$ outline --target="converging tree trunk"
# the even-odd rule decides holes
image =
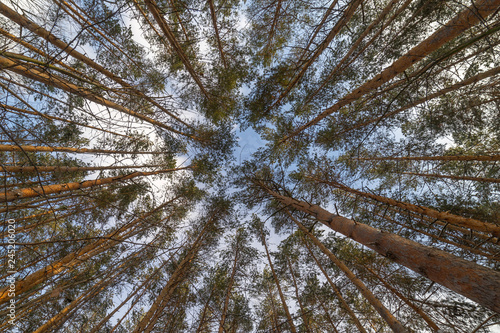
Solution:
[[[394,234],[385,232],[369,226],[329,212],[318,206],[289,197],[284,196],[271,190],[264,185],[259,185],[273,198],[290,208],[296,209],[312,216],[328,227],[394,261],[432,280],[496,312],[500,312],[500,273],[493,270],[458,257],[436,248],[428,247]]]
[[[291,131],[291,132],[280,140],[283,142],[296,136],[306,129],[317,124],[323,119],[344,106],[351,103],[366,94],[381,86],[419,61],[448,42],[452,40],[471,27],[475,25],[497,11],[500,4],[500,0],[479,0],[473,4],[470,8],[466,8],[433,34],[413,48],[387,68],[373,78],[363,84],[346,95],[333,105],[325,110],[313,119]]]
[[[27,198],[50,195],[51,194],[77,190],[80,189],[93,187],[107,184],[123,182],[137,177],[141,177],[161,174],[171,172],[182,170],[189,167],[183,167],[185,168],[170,169],[166,169],[158,171],[148,172],[136,172],[126,175],[105,178],[101,179],[70,183],[53,185],[42,186],[33,188],[26,188],[0,193],[0,202],[5,202]]]
[[[361,293],[387,323],[395,333],[403,333],[408,332],[406,329],[390,312],[381,302],[366,286],[357,276],[324,245],[296,219],[287,211],[286,212],[290,218],[300,229],[305,235],[309,237],[314,244],[324,253],[328,256],[333,263],[341,270],[358,289]]]

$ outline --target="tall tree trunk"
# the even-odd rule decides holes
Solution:
[[[500,237],[500,226],[470,218],[467,218],[446,212],[442,212],[423,206],[419,206],[412,204],[395,200],[393,199],[364,192],[353,189],[339,183],[320,179],[313,177],[307,177],[321,183],[327,184],[334,187],[350,193],[374,200],[385,204],[398,207],[410,211],[437,219],[463,227],[472,229],[481,232],[490,233],[496,237]]]
[[[308,69],[330,44],[334,38],[341,30],[350,20],[359,6],[363,0],[352,0],[344,11],[341,17],[329,33],[325,40],[319,45],[314,53],[311,57],[302,67],[300,71],[292,80],[287,86],[284,92],[282,92],[278,98],[271,107],[272,108],[280,104],[283,98],[287,96],[293,88],[302,78],[305,74]]]
[[[67,217],[73,216],[76,214],[73,212],[69,212],[71,213],[64,214],[55,218],[52,218],[34,223],[35,224],[30,224],[26,226],[16,228],[15,231],[15,235],[20,234],[28,231],[40,226],[45,225],[51,223],[55,221],[61,220]],[[4,233],[0,233],[0,237],[8,237],[9,233],[7,232],[2,232]],[[95,207],[95,206],[92,207],[88,209],[91,209]]]
[[[50,86],[51,86],[76,95],[103,106],[108,107],[136,118],[168,131],[174,133],[190,138],[197,141],[203,141],[195,136],[194,136],[175,129],[174,128],[156,120],[107,99],[97,94],[91,90],[74,84],[62,78],[51,73],[48,75],[43,67],[37,68],[30,64],[30,66],[18,60],[14,61],[4,56],[0,56],[0,68],[8,70]]]
[[[287,211],[286,211],[291,220],[297,225],[304,234],[308,236],[317,247],[330,258],[330,259],[349,279],[358,289],[366,299],[375,309],[386,322],[393,331],[397,333],[404,333],[408,332],[406,329],[390,312],[370,290],[366,286],[357,276],[324,245],[296,219]]]
[[[311,101],[338,72],[341,68],[345,68],[344,64],[359,46],[363,40],[374,28],[374,27],[380,23],[399,0],[391,0],[386,6],[379,15],[364,31],[356,40],[351,46],[349,50],[330,73],[320,86],[307,96],[303,104],[306,105],[310,103]],[[388,26],[394,19],[394,18],[406,8],[412,0],[407,0],[392,16],[384,25],[381,29],[377,29],[378,31],[364,46],[361,51],[357,53],[357,55],[349,63],[353,61],[383,32],[384,28]]]
[[[19,108],[4,104],[0,104],[0,108],[1,107],[11,111],[9,112],[20,114],[25,114],[36,115],[46,119],[64,122],[91,129],[110,134],[122,137],[131,138],[127,135],[108,130],[89,125],[66,119],[58,117],[45,114],[38,111],[31,111]],[[5,87],[1,82],[0,86]]]
[[[500,261],[499,255],[494,253],[497,251],[491,251],[491,253],[484,252],[482,249],[478,249],[476,244],[463,239],[464,238],[459,238],[463,243],[464,241],[472,245],[465,245],[442,237],[443,231],[438,235],[433,234],[424,230],[418,229],[406,224],[397,221],[389,217],[385,214],[381,214],[377,212],[369,212],[384,219],[390,222],[422,234],[434,239],[437,241],[443,242],[473,253],[479,255],[480,255],[492,260]],[[457,236],[452,234],[448,234],[448,236],[457,237]],[[366,210],[368,212],[370,211]]]
[[[271,271],[278,290],[281,302],[287,318],[288,323],[289,321],[290,330],[294,333],[298,332],[297,331],[292,318],[288,307],[284,296],[280,285],[279,280],[274,269],[268,249],[266,240],[263,232],[262,225],[260,229],[262,242],[264,246]]]
[[[392,260],[397,263],[406,267],[425,277],[450,289],[494,311],[500,312],[500,273],[435,248],[422,245],[394,234],[385,232],[372,227],[329,212],[318,206],[284,196],[267,188],[264,184],[260,184],[271,196],[286,206],[296,209],[312,216],[328,227]]]
[[[492,154],[490,155],[464,155],[454,156],[450,155],[444,156],[415,156],[395,157],[391,156],[383,157],[353,158],[353,160],[366,161],[398,161],[402,160],[425,161],[500,161],[500,154]]]
[[[5,212],[11,212],[19,210],[28,209],[52,209],[54,204],[63,202],[63,201],[71,199],[75,199],[84,196],[88,196],[88,193],[77,193],[79,194],[71,193],[64,193],[56,195],[42,198],[27,202],[22,203],[17,205],[9,205],[9,202],[4,202],[5,208],[0,209],[0,213]],[[44,207],[49,206],[51,207]]]
[[[142,300],[143,295],[146,293],[147,289],[143,289],[143,290],[138,296],[132,303],[128,310],[125,313],[109,331],[109,333],[113,333],[120,325],[122,321],[126,318],[130,311],[132,311],[132,310],[138,302]]]
[[[96,171],[111,170],[130,169],[134,169],[155,168],[163,166],[161,165],[132,165],[128,166],[110,166],[88,167],[80,167],[58,166],[0,166],[0,172],[17,172],[22,173],[45,172],[73,172]]]
[[[137,228],[138,224],[161,209],[164,208],[172,202],[172,199],[151,210],[140,217],[128,223],[117,230],[107,234],[103,238],[89,244],[76,251],[72,252],[42,268],[30,274],[20,281],[16,281],[16,297],[20,295],[39,284],[44,282],[53,276],[73,268],[79,265],[89,259],[109,249],[127,239],[143,231],[143,228]],[[0,305],[9,301],[8,292],[8,287],[5,287],[0,290]]]
[[[274,38],[276,28],[280,13],[282,5],[282,0],[277,0],[276,3],[276,8],[274,14],[273,20],[271,24],[270,31],[268,35],[268,41],[263,49],[267,52]]]
[[[179,57],[183,63],[186,69],[197,84],[204,95],[208,99],[210,99],[210,96],[204,86],[199,77],[181,46],[176,39],[173,33],[161,13],[161,12],[156,3],[155,0],[144,0],[147,7],[152,14],[155,20],[164,34],[164,35],[170,43],[173,49]]]
[[[141,91],[132,87],[132,86],[116,75],[91,59],[87,57],[59,39],[50,32],[30,20],[26,17],[19,14],[4,4],[0,3],[0,13],[16,23],[22,27],[26,28],[71,56],[81,61],[90,67],[105,75],[107,77],[124,87],[130,90],[135,94],[138,95],[152,103],[173,118],[187,126],[187,124]],[[95,26],[95,24],[91,24],[88,26]]]
[[[398,291],[393,287],[385,280],[373,270],[370,268],[366,266],[363,267],[366,269],[372,274],[379,280],[383,283],[383,285],[404,302],[411,308],[421,316],[426,322],[434,331],[439,331],[439,327],[437,325],[422,309],[418,307],[414,304],[407,298]]]
[[[419,219],[426,223],[430,226],[434,224],[441,226],[445,228],[459,232],[470,236],[474,235],[475,237],[480,238],[486,242],[493,244],[497,244],[500,240],[498,238],[489,236],[489,235],[482,233],[473,233],[472,230],[457,226],[438,220],[431,218],[427,216],[418,214],[413,212],[406,211],[405,213],[408,213],[408,215],[416,219]],[[402,215],[401,209],[396,207],[390,206],[386,206],[387,209],[398,214]],[[468,243],[475,246],[475,243],[469,240],[464,238],[465,236],[459,238],[460,240]],[[454,237],[459,237],[454,235],[450,235]],[[365,201],[369,199],[364,198]]]
[[[278,315],[274,301],[274,296],[272,292],[270,284],[268,282],[268,291],[271,305],[272,309],[272,314],[274,327],[274,331],[273,332],[279,333],[281,332],[280,327],[280,325],[278,325]]]
[[[422,59],[459,35],[471,27],[477,24],[492,14],[495,13],[500,5],[500,0],[478,0],[471,7],[465,9],[457,15],[445,25],[409,51],[380,73],[357,88],[342,98],[332,106],[325,110],[316,117],[305,124],[300,126],[281,139],[281,143],[293,137],[294,137],[306,129],[318,123],[323,119],[366,94],[381,86],[406,70]]]
[[[168,169],[150,172],[135,172],[127,175],[111,177],[101,179],[70,183],[53,185],[42,186],[33,188],[27,188],[3,192],[5,193],[0,193],[0,202],[7,202],[32,197],[45,196],[51,194],[65,192],[107,184],[116,183],[132,179],[137,177],[141,177],[166,173],[180,170],[185,168],[178,168],[176,169]]]
[[[202,332],[201,331],[206,322],[205,317],[206,319],[206,314],[208,310],[210,301],[212,300],[212,296],[216,286],[215,282],[213,286],[211,289],[208,297],[203,308],[202,316],[201,317],[199,321],[199,324],[197,328],[196,333]]]
[[[159,151],[155,152],[127,151],[115,150],[93,149],[81,148],[61,147],[39,146],[15,145],[0,145],[0,151],[37,152],[57,152],[80,153],[84,153],[101,154],[99,153],[108,154],[135,154],[133,155],[142,154],[150,154],[154,155],[165,154],[166,152]]]
[[[183,282],[192,266],[191,262],[197,255],[203,243],[208,227],[214,222],[212,217],[205,225],[196,239],[189,248],[189,251],[176,268],[169,278],[168,282],[166,284],[162,289],[148,311],[144,315],[143,317],[137,325],[133,332],[136,333],[149,333],[154,327],[163,310],[168,304],[168,302],[176,289]]]
[[[328,321],[330,324],[332,328],[334,333],[339,333],[328,311],[324,305],[325,304],[321,303],[321,306],[323,310],[324,311]]]
[[[303,306],[302,302],[300,298],[298,287],[293,268],[291,263],[288,257],[287,256],[286,260],[289,267],[293,282],[297,301],[299,304],[302,320],[306,329],[306,332],[312,333],[311,329],[309,327],[309,323],[305,316],[306,313]]]
[[[224,302],[223,309],[219,326],[219,333],[223,333],[224,331],[224,326],[227,314],[231,293],[234,282],[236,271],[237,271],[238,255],[239,248],[237,243],[236,247],[236,251],[231,274],[229,283]]]
[[[304,57],[309,51],[310,53],[310,48],[320,30],[322,29],[325,23],[330,16],[333,10],[337,4],[339,0],[333,0],[329,7],[325,12],[320,22],[316,27],[307,44],[303,49],[300,56],[297,60],[296,62],[299,67],[302,62],[303,62]]]
[[[313,253],[308,244],[306,239],[304,239],[304,243],[309,253],[324,276],[328,282],[330,286],[345,309],[351,318],[358,329],[362,333],[367,333],[363,326],[352,309],[346,301],[342,295],[341,291],[339,289],[331,279],[327,273],[323,266]]]
[[[479,177],[459,176],[448,175],[436,174],[416,173],[410,172],[403,172],[400,174],[415,176],[431,178],[439,178],[455,180],[468,180],[472,181],[483,182],[500,183],[500,179],[492,178]]]
[[[213,0],[208,0],[212,22],[214,29],[219,51],[224,68],[227,69],[227,64],[223,49],[222,43],[219,34],[218,26],[217,25],[216,12]]]
[[[71,313],[109,286],[127,267],[123,267],[125,263],[119,267],[112,270],[108,275],[108,277],[104,278],[98,283],[87,290],[69,304],[62,310],[42,325],[36,329],[33,333],[44,333],[52,331],[52,329],[57,328],[63,324],[70,317]]]
[[[478,82],[485,79],[490,78],[500,73],[500,67],[496,67],[494,68],[463,80],[459,82],[433,93],[427,95],[395,110],[386,113],[381,116],[370,119],[357,124],[339,132],[335,135],[340,136],[355,129],[361,128],[374,123],[377,123],[383,120],[410,109],[414,107],[453,91],[456,91],[462,88]]]
[[[163,267],[170,263],[170,261],[173,257],[180,249],[179,247],[169,258],[169,259],[164,261],[164,263],[157,268],[131,293],[127,297],[121,304],[112,311],[95,326],[89,333],[97,333],[103,325],[105,325],[114,314],[119,311],[121,307],[122,307],[135,295],[142,289],[144,294],[146,292],[146,288],[152,283],[153,279],[160,271]]]

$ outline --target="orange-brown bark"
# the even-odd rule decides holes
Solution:
[[[88,100],[124,113],[142,120],[156,126],[177,134],[188,137],[194,140],[200,141],[200,139],[195,136],[185,133],[154,119],[125,107],[96,94],[94,91],[71,83],[53,74],[47,74],[45,69],[39,68],[30,64],[28,65],[18,60],[13,60],[3,56],[0,56],[0,68],[14,72],[26,77],[57,88],[62,90],[82,97]]]
[[[362,2],[362,0],[355,0],[349,4],[343,13],[342,16],[329,33],[325,40],[321,43],[314,53],[309,59],[302,67],[300,71],[292,80],[287,86],[284,92],[283,91],[271,107],[271,108],[280,104],[283,98],[287,96],[293,88],[301,79],[305,74],[308,69],[330,44],[334,38],[341,30],[350,20],[354,14],[356,10]]]
[[[144,220],[169,204],[169,201],[144,214],[140,217],[128,223],[119,229],[107,234],[103,238],[89,244],[74,252],[68,254],[62,258],[32,273],[21,280],[16,282],[16,296],[22,294],[30,289],[47,280],[53,276],[70,269],[103,252],[142,231],[142,228],[137,228],[137,225]],[[9,301],[8,292],[8,287],[0,289],[0,305]]]
[[[122,86],[130,90],[135,94],[144,98],[178,121],[188,126],[186,123],[156,102],[154,99],[150,98],[141,91],[132,87],[131,85],[126,82],[121,78],[86,56],[64,42],[42,27],[31,21],[25,16],[21,15],[4,4],[0,3],[0,13],[18,24],[22,27],[26,28],[73,57],[81,61],[90,67],[105,75],[105,76],[118,83]],[[87,26],[95,27],[95,21],[94,24],[90,24]],[[70,8],[72,7],[63,2]],[[86,23],[90,23],[87,20]]]
[[[170,28],[159,10],[158,6],[154,0],[145,0],[145,3],[148,9],[152,14],[155,20],[164,34],[164,35],[170,43],[172,47],[183,63],[186,69],[197,84],[204,95],[208,99],[210,99],[210,96],[205,88],[198,75],[195,71],[192,65],[187,56],[178,42]]]
[[[440,329],[437,325],[422,309],[418,307],[414,304],[407,298],[398,291],[393,287],[384,279],[373,270],[365,265],[365,269],[366,269],[371,273],[379,280],[383,283],[383,285],[398,297],[404,302],[411,308],[420,315],[433,330],[437,331]]]
[[[284,196],[267,188],[264,184],[258,183],[267,193],[287,207],[299,210],[312,216],[328,227],[392,260],[397,263],[406,267],[425,277],[450,289],[496,312],[500,312],[500,273],[493,270],[432,247],[425,246],[392,233],[388,233],[372,227],[329,212],[318,206]]]
[[[100,179],[62,184],[50,185],[31,188],[26,188],[0,193],[0,202],[4,202],[33,197],[43,196],[51,194],[70,191],[119,182],[139,177],[154,175],[176,171],[188,168],[186,167],[183,168],[171,169],[149,172],[135,172],[127,175],[111,177]]]
[[[467,218],[446,212],[441,212],[431,208],[412,204],[377,195],[372,194],[353,189],[339,183],[315,178],[310,178],[322,183],[327,184],[353,194],[372,199],[376,201],[424,215],[463,227],[472,229],[481,232],[489,233],[496,237],[500,237],[500,226],[490,223],[471,218]]]
[[[358,289],[366,299],[375,309],[386,322],[393,331],[397,333],[404,333],[408,332],[406,329],[390,312],[381,302],[366,286],[359,278],[318,239],[305,227],[286,210],[287,214],[290,218],[299,228],[323,253],[327,255],[330,259],[349,279]]]
[[[422,177],[433,178],[441,178],[455,180],[466,180],[482,182],[500,183],[500,179],[483,177],[479,177],[459,176],[448,175],[436,174],[417,173],[409,172],[403,172],[400,174],[409,175]]]
[[[470,7],[465,9],[433,34],[413,48],[387,68],[373,78],[363,84],[342,98],[332,106],[323,111],[316,117],[305,124],[300,126],[280,140],[283,142],[297,135],[306,129],[317,124],[323,119],[344,106],[349,104],[394,78],[428,55],[456,37],[471,27],[477,24],[498,10],[500,4],[500,0],[478,0]]]
[[[0,145],[0,151],[37,152],[60,152],[77,153],[108,154],[158,154],[165,154],[165,152],[159,151],[155,152],[125,151],[116,150],[94,149],[81,148],[61,147],[39,146],[15,145]]]
[[[57,166],[0,166],[0,172],[28,173],[39,172],[74,172],[93,171],[110,170],[129,169],[133,169],[154,168],[161,167],[161,165],[140,165],[136,166],[132,165],[130,166],[113,166],[91,167],[79,167]]]

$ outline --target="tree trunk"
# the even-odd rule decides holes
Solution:
[[[208,226],[212,224],[213,220],[212,217],[205,225],[196,239],[189,248],[189,251],[176,268],[154,302],[138,324],[133,332],[136,333],[149,333],[154,327],[158,319],[177,287],[185,278],[192,266],[191,262],[197,255],[202,245]]]
[[[81,123],[54,116],[52,116],[36,111],[31,111],[19,108],[4,104],[0,104],[0,107],[4,108],[11,111],[9,112],[20,114],[27,114],[36,115],[41,117],[45,119],[54,120],[68,123],[83,127],[114,135],[127,138],[131,138],[129,136],[108,130],[96,127]],[[5,88],[1,82],[0,85]]]
[[[342,66],[349,58],[354,52],[361,43],[366,36],[374,29],[374,27],[380,23],[399,0],[391,0],[387,5],[380,14],[364,31],[351,46],[349,50],[330,73],[320,86],[316,89],[312,93],[308,95],[303,104],[306,105],[310,103],[311,101],[324,87],[338,72]],[[356,54],[358,55],[352,59],[351,62],[353,61],[375,40],[384,29],[386,27],[392,22],[397,15],[407,7],[412,0],[407,0],[403,5],[384,25],[383,28],[379,29],[377,33],[364,45],[362,50]]]
[[[125,313],[117,322],[109,332],[109,333],[113,333],[119,326],[124,319],[126,318],[129,313],[135,306],[138,302],[142,300],[143,295],[145,294],[147,290],[145,288],[138,297],[134,300],[129,308]]]
[[[323,310],[324,311],[328,321],[330,324],[334,332],[335,333],[339,333],[330,315],[328,311],[322,302],[321,305],[321,306]]]
[[[22,173],[45,172],[75,172],[94,171],[113,170],[128,169],[132,169],[155,168],[163,166],[161,165],[132,165],[128,166],[111,166],[89,167],[79,167],[57,166],[0,166],[0,172],[17,172]]]
[[[417,156],[395,157],[391,156],[383,157],[356,158],[353,158],[353,160],[366,161],[398,161],[402,160],[425,161],[500,161],[500,154],[492,154],[490,155],[475,155],[445,156]]]
[[[311,50],[309,50],[315,38],[319,32],[323,27],[326,21],[330,16],[333,10],[337,4],[339,0],[333,0],[329,7],[324,14],[321,21],[320,22],[316,27],[307,44],[303,49],[303,50],[300,56],[296,62],[298,67],[303,62],[304,56]]]
[[[371,273],[379,280],[383,283],[385,287],[398,297],[423,318],[432,330],[437,331],[439,331],[439,327],[437,325],[423,310],[412,303],[398,291],[394,288],[385,280],[381,277],[373,270],[370,268],[366,266],[363,267],[368,270]]]
[[[299,304],[302,320],[306,329],[306,333],[307,332],[311,333],[312,332],[309,326],[308,320],[305,317],[305,311],[301,300],[299,294],[298,286],[296,280],[292,265],[288,257],[286,259],[289,267],[293,282],[297,301]]]
[[[327,280],[330,286],[345,309],[351,318],[358,329],[362,333],[367,333],[363,326],[352,309],[351,308],[342,295],[341,291],[339,289],[331,279],[324,268],[314,254],[310,248],[306,240],[304,238],[304,243],[309,253],[324,276]]]
[[[273,20],[271,25],[270,30],[268,37],[268,41],[265,46],[263,50],[268,50],[274,38],[277,22],[279,17],[282,4],[282,0],[277,0],[276,7],[274,14]]]
[[[442,212],[423,206],[419,206],[385,197],[359,191],[348,187],[339,183],[310,177],[314,180],[340,189],[344,191],[380,202],[389,205],[398,207],[410,211],[437,219],[463,227],[472,229],[481,232],[490,233],[496,237],[500,237],[500,226],[470,218],[467,218],[446,212]]]
[[[135,154],[133,155],[142,154],[164,154],[167,152],[160,152],[162,151],[154,152],[148,152],[126,151],[115,150],[93,149],[81,148],[61,147],[39,146],[13,145],[0,145],[0,151],[8,151],[31,152],[59,152],[80,153],[84,153],[101,154],[99,153],[108,154]]]
[[[181,46],[176,39],[173,33],[161,13],[155,1],[153,0],[144,0],[147,7],[152,14],[155,20],[164,34],[164,35],[170,43],[172,47],[183,63],[185,67],[200,89],[207,99],[210,99],[210,96],[206,90],[198,75],[195,71],[187,56],[183,50]]]
[[[196,332],[197,333],[201,332],[205,323],[206,314],[209,307],[209,304],[212,299],[213,291],[215,290],[216,284],[214,283],[213,287],[212,287],[206,302],[203,308],[202,316],[201,317]]]
[[[329,33],[325,40],[319,45],[314,53],[308,61],[303,65],[301,70],[293,79],[287,86],[285,91],[281,93],[277,100],[273,104],[270,108],[272,108],[280,104],[283,98],[287,96],[293,88],[301,79],[305,74],[307,70],[314,62],[323,52],[330,44],[334,38],[341,30],[350,20],[359,6],[363,0],[352,0],[344,11],[342,16]]]
[[[208,0],[209,5],[210,9],[210,13],[212,21],[219,50],[222,62],[225,69],[227,69],[227,64],[223,50],[222,42],[221,41],[217,24],[216,13],[214,4],[213,0]]]
[[[105,75],[107,77],[124,87],[130,90],[135,94],[144,98],[178,121],[186,125],[186,123],[160,105],[141,91],[134,88],[122,79],[94,61],[79,52],[58,38],[42,27],[31,21],[24,16],[19,14],[4,4],[0,3],[0,13],[16,23],[22,27],[26,28],[29,30],[73,57],[81,61],[90,67]],[[90,24],[88,25],[94,27],[96,24]]]
[[[8,70],[50,86],[57,88],[84,98],[88,100],[109,108],[119,111],[166,130],[201,142],[202,140],[194,136],[175,129],[161,122],[104,98],[91,90],[74,84],[67,81],[62,78],[51,73],[47,74],[45,69],[31,66],[25,66],[25,64],[17,60],[14,61],[3,56],[0,56],[0,68]]]
[[[117,277],[126,269],[123,267],[114,273],[115,269],[114,268],[109,277],[103,279],[98,283],[87,290],[58,313],[34,331],[33,333],[42,333],[49,332],[53,329],[57,329],[61,325],[67,320],[73,311],[74,311],[109,286],[114,280]]]
[[[324,245],[296,219],[286,210],[286,213],[305,235],[307,235],[318,248],[329,257],[332,262],[344,272],[344,273],[358,289],[366,299],[375,309],[386,322],[393,331],[397,333],[404,333],[408,332],[406,329],[390,312],[370,290],[366,286],[357,276]]]
[[[433,93],[426,96],[404,106],[390,112],[388,112],[381,116],[373,118],[355,125],[347,129],[341,131],[336,135],[340,136],[350,131],[355,129],[364,127],[373,123],[377,123],[383,120],[412,108],[419,105],[436,98],[444,95],[450,92],[455,91],[466,86],[473,84],[496,75],[500,72],[500,67],[497,67],[484,72],[483,72],[452,85]]]
[[[318,123],[323,119],[337,111],[342,107],[349,104],[381,86],[403,72],[422,59],[459,35],[471,27],[482,21],[496,11],[500,5],[500,0],[479,0],[470,7],[465,9],[457,15],[444,26],[405,54],[397,60],[390,66],[374,77],[342,98],[332,106],[321,113],[316,117],[305,124],[295,129],[289,134],[282,138],[281,143],[297,135],[306,129]]]
[[[434,239],[437,241],[443,242],[473,253],[479,255],[480,255],[492,260],[500,261],[500,258],[492,250],[491,253],[487,253],[477,248],[475,244],[471,242],[470,243],[474,244],[474,248],[473,246],[461,244],[445,238],[441,237],[442,232],[438,235],[433,234],[429,232],[415,228],[411,226],[401,223],[385,215],[379,214],[381,213],[371,212],[376,216],[378,216],[390,222],[422,234]],[[457,237],[456,235],[450,234],[448,236]],[[458,238],[462,241],[468,242],[462,238]]]
[[[135,172],[127,175],[111,177],[101,179],[70,183],[44,186],[32,188],[27,188],[3,192],[5,193],[0,193],[0,202],[7,202],[32,197],[45,196],[51,194],[65,192],[107,184],[116,183],[135,178],[166,173],[188,168],[168,169],[150,172]]]
[[[284,205],[299,210],[312,216],[328,227],[361,244],[433,281],[442,285],[494,311],[500,313],[500,273],[493,270],[465,260],[438,249],[422,245],[394,234],[388,233],[366,225],[329,212],[318,206],[280,195],[261,184],[269,194]]]
[[[269,283],[268,284],[268,289],[270,301],[272,307],[273,317],[274,331],[272,332],[280,333],[281,331],[278,324],[278,315],[274,301],[274,296],[271,290],[271,287]]]
[[[284,296],[280,285],[279,280],[275,272],[268,249],[266,240],[261,225],[260,233],[261,231],[261,237],[266,253],[272,274],[277,287],[282,304],[284,310],[292,333],[296,333],[297,331],[292,318]]]
[[[40,226],[45,225],[58,220],[68,217],[76,215],[72,212],[70,213],[64,214],[55,218],[48,219],[43,221],[36,222],[36,223],[21,227],[19,227],[15,229],[15,233],[16,235],[30,230]],[[0,237],[8,237],[9,233],[7,232],[2,232],[4,233],[0,233]]]
[[[456,180],[466,180],[482,182],[500,183],[500,179],[492,178],[479,177],[459,176],[448,175],[434,174],[419,173],[407,172],[403,172],[400,174],[409,175],[422,177],[435,178],[440,178]]]
[[[142,231],[142,229],[138,229],[137,225],[145,219],[171,203],[171,200],[151,210],[140,217],[128,223],[117,230],[107,234],[103,238],[85,246],[79,250],[68,254],[62,258],[34,272],[27,276],[22,280],[16,282],[16,296],[20,295],[28,290],[45,281],[53,276],[70,269],[103,252]],[[8,287],[0,288],[0,305],[8,301]]]
[[[236,251],[231,274],[230,279],[229,285],[226,294],[224,302],[223,311],[221,317],[219,328],[219,333],[223,333],[224,331],[224,326],[227,314],[228,307],[231,293],[237,268],[238,253],[239,247],[238,249],[238,245],[236,245]]]

